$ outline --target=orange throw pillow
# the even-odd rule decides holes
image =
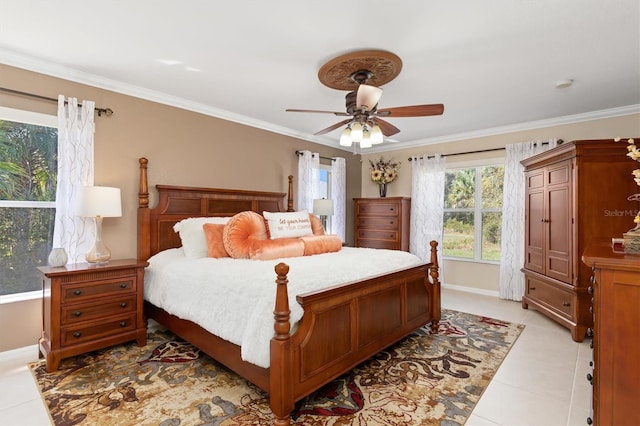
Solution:
[[[224,246],[223,239],[223,231],[226,224],[217,224],[207,223],[203,224],[203,228],[205,235],[207,247],[207,256],[210,257],[215,258],[230,257],[226,250]]]
[[[325,235],[325,233],[323,225],[321,219],[317,216],[311,213],[309,213],[309,214],[311,225],[313,235]]]
[[[251,243],[255,240],[264,240],[268,239],[264,218],[256,212],[250,211],[244,211],[233,216],[224,227],[223,234],[223,241],[224,247],[231,258],[249,258]]]
[[[312,236],[299,237],[304,243],[304,256],[341,251],[342,246],[342,240],[336,235],[316,235]]]
[[[271,260],[280,258],[299,257],[304,255],[305,248],[304,243],[300,238],[281,238],[273,240],[268,239],[264,240],[253,240],[250,245],[250,251],[249,255],[251,259],[258,260]]]

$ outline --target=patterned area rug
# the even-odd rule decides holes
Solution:
[[[158,331],[149,334],[147,346],[140,348],[134,342],[63,360],[58,371],[46,374],[43,360],[29,365],[55,425],[159,425],[163,426],[194,425],[228,426],[233,425],[268,425],[272,423],[267,394],[168,332]],[[444,309],[438,333],[432,335],[427,327],[421,329],[322,388],[297,404],[293,415],[296,425],[456,425],[464,423],[524,326]]]

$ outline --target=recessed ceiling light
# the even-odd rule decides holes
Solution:
[[[573,81],[572,79],[567,79],[563,80],[560,80],[555,82],[555,86],[557,89],[561,89],[569,87],[572,85]]]

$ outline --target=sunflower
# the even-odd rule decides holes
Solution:
[[[372,170],[371,174],[371,178],[372,180],[377,182],[381,182],[383,178],[383,174],[382,171],[375,169],[377,170]]]

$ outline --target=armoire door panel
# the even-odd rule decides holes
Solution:
[[[549,173],[549,176],[554,176],[557,182],[562,182],[562,185],[550,185],[547,194],[548,215],[546,241],[546,247],[549,257],[549,261],[547,265],[547,275],[567,283],[571,283],[572,279],[572,270],[571,266],[572,258],[572,220],[570,208],[571,208],[571,194],[570,187],[560,179],[567,173],[561,173],[562,170],[568,169],[568,167],[558,168],[556,173]]]
[[[545,264],[543,254],[545,244],[544,239],[545,222],[544,221],[544,193],[540,190],[532,190],[527,194],[526,205],[526,209],[527,215],[525,235],[525,267],[537,272],[544,273]],[[542,177],[542,174],[537,175]]]

